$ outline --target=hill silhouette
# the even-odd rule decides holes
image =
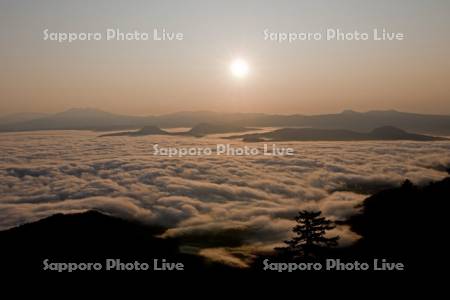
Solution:
[[[400,187],[383,191],[367,198],[361,206],[361,213],[350,218],[346,223],[350,225],[352,230],[363,237],[351,248],[352,255],[364,255],[370,257],[386,257],[404,260],[411,266],[424,268],[431,265],[439,266],[446,260],[443,251],[445,242],[444,238],[447,234],[447,212],[444,208],[448,206],[448,202],[450,198],[450,176],[441,181],[431,183],[422,187],[414,185],[408,180]]]
[[[137,131],[131,131],[112,133],[100,135],[100,137],[125,136],[135,136],[158,135],[187,136],[200,137],[211,134],[216,134],[237,132],[248,131],[253,129],[227,124],[222,124],[200,123],[191,128],[190,130],[181,132],[171,132],[165,131],[156,126],[146,126]]]
[[[136,131],[119,132],[100,135],[99,137],[105,137],[124,136],[136,136],[157,135],[170,135],[170,133],[159,128],[160,127],[154,126],[146,126]]]
[[[405,264],[405,271],[417,274],[429,274],[423,272],[434,271],[445,271],[447,256],[445,238],[448,234],[447,223],[447,203],[450,198],[450,176],[440,181],[430,183],[424,186],[417,186],[406,180],[401,186],[379,192],[365,199],[359,207],[360,212],[347,220],[336,222],[336,224],[348,226],[361,237],[357,242],[349,246],[337,248],[322,248],[319,255],[313,261],[323,261],[329,258],[339,259],[343,262],[371,262],[375,259],[385,259],[391,262],[399,262]],[[271,255],[264,255],[257,258],[252,266],[253,270],[259,270],[264,259],[268,258],[272,261],[286,261],[284,254],[275,252]],[[287,261],[293,261],[292,257]]]
[[[252,128],[248,128],[236,125],[229,124],[207,123],[202,123],[198,124],[193,127],[187,132],[185,134],[193,136],[204,136],[210,134],[216,134],[236,132],[241,132],[246,131],[253,130]]]
[[[244,127],[306,127],[322,129],[342,129],[360,132],[366,132],[382,126],[389,125],[404,129],[408,131],[438,135],[450,135],[450,115],[432,115],[401,112],[392,110],[382,111],[357,112],[349,110],[334,114],[310,115],[302,115],[298,114],[284,115],[253,113],[222,113],[205,111],[185,112],[180,112],[155,116],[132,116],[110,113],[98,109],[86,108],[74,108],[57,114],[45,115],[36,114],[30,118],[30,113],[24,118],[0,118],[0,132],[17,131],[48,130],[92,130],[103,131],[138,129],[152,124],[161,128],[188,127],[193,127],[198,124],[203,123],[215,124],[219,119],[221,123]]]
[[[83,213],[67,214],[57,214],[41,220],[0,232],[0,242],[2,249],[0,260],[3,272],[34,272],[42,270],[42,262],[46,258],[61,262],[101,261],[107,258],[119,258],[124,261],[131,260],[148,261],[158,257],[184,263],[188,272],[218,272],[242,270],[206,261],[202,258],[193,254],[187,254],[180,251],[182,240],[157,238],[165,229],[115,217],[98,211],[88,211]],[[347,220],[335,223],[348,226],[361,237],[355,244],[346,247],[325,249],[317,259],[336,257],[345,261],[369,261],[374,258],[391,260],[404,263],[409,271],[420,271],[443,268],[447,229],[447,212],[445,208],[450,198],[450,176],[438,182],[434,182],[422,187],[414,185],[407,180],[399,187],[382,191],[365,199],[359,208],[360,212]],[[259,255],[248,271],[255,272],[262,272],[261,261],[268,256]],[[274,260],[280,259],[274,254],[269,257]]]
[[[149,125],[145,117],[131,116],[115,114],[92,108],[73,108],[66,111],[22,122],[14,122],[0,125],[0,131],[24,131],[47,130],[109,130],[133,128],[137,128]]]
[[[20,123],[42,118],[47,117],[48,115],[44,113],[37,113],[23,112],[25,113],[20,113],[10,114],[0,117],[0,125],[9,124]]]
[[[88,211],[83,213],[67,214],[57,214],[35,222],[26,224],[0,232],[0,242],[2,246],[2,253],[0,260],[3,272],[42,272],[43,260],[48,258],[56,262],[103,262],[108,258],[118,258],[124,261],[138,261],[151,263],[153,259],[165,259],[184,263],[186,272],[193,272],[213,270],[217,268],[221,270],[228,270],[226,266],[211,263],[196,255],[181,253],[179,249],[180,243],[174,239],[164,239],[155,237],[165,231],[163,228],[150,226],[116,217],[97,211]]]
[[[354,141],[377,140],[401,140],[424,141],[430,141],[447,140],[444,138],[410,133],[392,126],[385,126],[376,128],[367,133],[363,133],[344,129],[334,130],[336,129],[299,128],[284,128],[269,132],[248,134],[227,137],[231,139],[238,138],[248,142],[271,141]]]

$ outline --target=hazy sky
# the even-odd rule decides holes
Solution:
[[[184,110],[201,110],[294,113],[328,113],[350,108],[355,110],[390,109],[418,112],[450,114],[450,0],[420,0],[274,1],[199,1],[102,1],[0,0],[0,114],[28,111],[43,112],[57,112],[73,107],[94,107],[118,113],[137,114],[156,114]],[[328,28],[339,28],[343,31],[371,32],[375,28],[404,33],[407,38],[403,41],[303,41],[279,43],[264,40],[264,29],[274,32],[323,32]],[[106,28],[117,28],[124,32],[131,31],[152,32],[154,28],[184,33],[184,41],[105,41]],[[70,44],[43,40],[43,29],[53,32],[100,32],[104,37],[102,41],[76,41]],[[229,64],[236,57],[245,58],[251,70],[245,79],[237,79],[230,74]]]

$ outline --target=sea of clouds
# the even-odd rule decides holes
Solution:
[[[98,133],[77,131],[17,133],[0,134],[0,229],[6,229],[60,212],[65,213],[96,209],[112,214],[166,227],[163,237],[180,237],[188,246],[193,244],[201,255],[242,267],[253,250],[271,249],[290,236],[295,214],[302,208],[319,209],[329,218],[341,220],[356,212],[356,206],[369,194],[381,189],[398,185],[407,178],[420,185],[446,176],[445,170],[450,164],[450,142],[310,142],[276,143],[281,147],[293,147],[296,155],[281,157],[253,156],[249,157],[235,156],[166,157],[154,156],[152,146],[156,143],[164,147],[211,147],[219,143],[225,143],[223,139],[166,136],[128,137],[98,137]],[[335,230],[341,237],[341,244],[350,243],[358,237],[347,228],[341,226]],[[238,146],[241,142],[231,142]]]

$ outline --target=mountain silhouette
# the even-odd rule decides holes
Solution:
[[[344,223],[350,225],[352,230],[361,236],[360,240],[350,248],[348,254],[354,257],[377,257],[390,258],[405,261],[412,268],[435,268],[442,266],[442,262],[446,260],[443,246],[444,242],[443,237],[447,235],[447,217],[445,208],[450,197],[450,176],[440,181],[433,182],[421,187],[413,184],[407,179],[400,187],[382,191],[366,198],[360,207],[360,213],[355,215]]]
[[[238,135],[227,137],[231,139],[238,138],[248,142],[273,141],[354,141],[377,140],[400,140],[423,141],[433,141],[446,140],[445,138],[409,133],[403,130],[390,126],[384,126],[375,129],[367,133],[363,133],[344,129],[335,130],[329,129],[305,128],[284,128],[269,132]]]
[[[137,131],[133,131],[121,132],[106,134],[100,135],[100,137],[105,137],[124,136],[136,136],[157,135],[169,135],[170,133],[166,131],[160,129],[159,127],[155,126],[146,126]]]
[[[200,137],[211,134],[229,133],[236,132],[248,131],[253,129],[233,125],[219,124],[202,123],[195,126],[188,131],[178,132],[171,132],[165,131],[156,126],[146,126],[136,131],[130,131],[113,133],[100,135],[100,137],[127,136],[135,136],[158,135],[186,136]]]
[[[37,119],[47,117],[48,115],[49,114],[41,113],[28,113],[24,112],[26,113],[19,113],[11,114],[3,116],[0,117],[0,125],[11,124],[23,122],[25,122]]]
[[[358,212],[346,220],[334,222],[340,226],[349,226],[351,230],[360,236],[356,242],[348,246],[334,247],[324,247],[318,250],[314,259],[301,258],[301,261],[321,262],[325,265],[325,260],[332,258],[338,259],[343,263],[358,261],[372,264],[375,258],[379,261],[384,259],[390,263],[403,263],[405,272],[418,275],[446,272],[447,251],[445,246],[447,233],[447,203],[450,198],[450,176],[440,181],[429,183],[423,186],[418,186],[407,180],[400,186],[378,192],[368,197],[356,208]],[[259,255],[252,264],[252,268],[257,271],[266,259],[273,261],[284,261],[287,252],[281,251],[275,251],[271,254]],[[384,277],[388,273],[380,272]],[[291,257],[288,261],[293,261],[292,255]]]
[[[384,126],[382,127],[376,128],[369,133],[369,136],[374,138],[382,140],[405,140],[424,141],[445,140],[445,138],[435,137],[424,135],[409,133],[401,129],[391,126]]]
[[[223,133],[240,132],[246,131],[253,130],[252,128],[248,128],[236,125],[226,124],[203,123],[199,123],[201,124],[196,125],[189,130],[186,134],[194,136],[202,136],[210,134],[219,134]]]
[[[382,111],[356,112],[349,109],[337,114],[307,115],[296,114],[292,115],[284,115],[249,113],[223,113],[203,111],[193,112],[181,112],[156,116],[131,116],[115,114],[92,108],[76,108],[60,113],[44,116],[38,116],[34,119],[21,120],[12,118],[3,122],[0,117],[0,131],[63,130],[103,130],[107,131],[118,130],[138,129],[146,126],[153,125],[163,128],[186,127],[193,127],[198,124],[205,123],[216,124],[219,119],[221,123],[244,127],[305,127],[321,129],[341,129],[359,132],[367,132],[379,127],[387,125],[414,132],[438,135],[450,135],[450,115],[431,115],[400,112],[392,110]]]
[[[110,258],[133,262],[137,260],[143,262],[152,263],[154,259],[163,259],[184,263],[186,272],[193,272],[218,269],[223,270],[230,269],[226,266],[207,262],[200,256],[180,252],[180,243],[175,239],[163,239],[155,236],[164,233],[164,228],[147,225],[113,216],[99,211],[92,210],[83,213],[65,214],[57,214],[32,223],[25,224],[5,231],[0,231],[0,242],[2,246],[2,254],[0,258],[1,272],[21,273],[26,272],[42,272],[44,258],[56,262],[103,262]],[[145,275],[150,276],[150,272]]]
[[[103,212],[92,210],[87,212],[68,214],[56,214],[49,217],[0,232],[0,243],[2,247],[2,254],[0,258],[1,272],[13,272],[17,273],[42,271],[42,261],[47,258],[57,262],[103,261],[107,258],[118,258],[124,261],[149,261],[155,258],[163,258],[184,263],[187,271],[202,272],[232,271],[237,269],[210,262],[194,254],[187,254],[180,251],[183,241],[174,238],[164,239],[158,237],[166,229],[112,216]],[[443,268],[446,253],[444,245],[447,227],[446,204],[450,198],[450,177],[437,182],[432,182],[424,186],[417,186],[406,180],[401,186],[379,192],[365,199],[358,208],[359,212],[347,220],[335,222],[339,225],[350,226],[351,230],[360,235],[360,239],[353,245],[323,251],[324,258],[338,258],[344,261],[369,261],[375,258],[405,263],[408,271],[418,271]],[[267,255],[259,255],[249,271],[262,272],[261,262]],[[275,252],[270,258],[274,261],[278,259]]]
[[[144,117],[139,117],[113,114],[111,113],[96,109],[88,108],[74,108],[63,112],[44,117],[31,120],[25,122],[13,123],[7,124],[0,126],[0,131],[22,131],[45,130],[111,130],[123,128],[129,128],[142,127],[143,125],[147,125]]]

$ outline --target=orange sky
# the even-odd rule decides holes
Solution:
[[[57,112],[73,107],[95,107],[114,112],[132,114],[156,114],[185,110],[205,110],[285,113],[320,113],[335,112],[350,108],[355,110],[390,109],[418,112],[450,114],[450,61],[448,57],[450,45],[449,26],[450,2],[437,0],[433,1],[346,1],[344,5],[333,1],[246,1],[244,5],[241,1],[173,1],[169,3],[150,4],[146,1],[117,1],[99,1],[94,5],[84,1],[73,2],[63,1],[56,3],[44,1],[37,7],[33,1],[3,1],[0,5],[1,60],[0,77],[0,114],[28,111],[41,112]],[[263,31],[267,29],[278,32],[316,32],[331,28],[341,28],[345,31],[369,31],[383,27],[406,34],[405,41],[303,41],[289,44],[265,41]],[[57,32],[102,32],[111,27],[127,30],[153,31],[154,27],[184,33],[184,41],[159,42],[153,41],[91,41],[64,43],[43,40],[43,29]],[[250,73],[244,80],[237,80],[229,73],[229,65],[235,57],[245,57],[250,67]]]

